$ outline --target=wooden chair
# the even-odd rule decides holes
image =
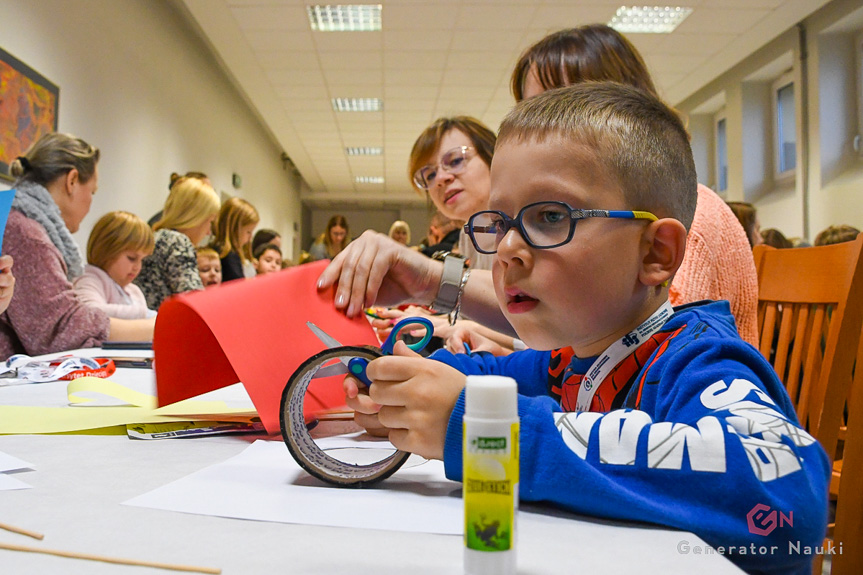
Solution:
[[[789,393],[801,423],[822,445],[832,459],[836,459],[840,433],[844,439],[842,461],[834,461],[830,492],[836,503],[836,521],[827,529],[834,545],[842,544],[842,555],[831,556],[831,575],[857,575],[863,572],[863,410],[863,259],[863,233],[856,241],[829,246],[778,250],[764,246],[756,246],[754,253],[759,282],[758,322],[760,351],[770,361]],[[813,559],[813,573],[820,575],[822,568],[822,556]],[[845,419],[846,401],[848,406],[847,427]]]
[[[856,359],[857,363],[848,404],[848,415],[843,454],[843,469],[838,486],[835,520],[832,539],[837,548],[841,542],[841,554],[831,555],[831,575],[858,575],[863,573],[863,338],[861,338]]]
[[[760,351],[770,361],[786,388],[794,404],[801,425],[820,442],[831,458],[835,457],[840,429],[844,422],[844,410],[852,380],[852,373],[863,321],[863,233],[855,241],[830,246],[784,249],[779,250],[765,246],[756,246],[754,252],[759,285],[758,322]]]

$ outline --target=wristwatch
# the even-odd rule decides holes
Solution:
[[[461,283],[464,270],[466,267],[466,259],[460,255],[445,251],[434,252],[432,258],[438,260],[443,261],[444,266],[440,281],[439,289],[434,301],[431,306],[437,312],[448,314],[455,308],[461,287]]]

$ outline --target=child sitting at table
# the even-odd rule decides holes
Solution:
[[[254,259],[254,265],[258,276],[279,271],[282,269],[282,258],[281,249],[275,243],[266,243],[258,246],[253,253]]]
[[[218,252],[211,248],[207,247],[199,247],[196,249],[198,269],[201,280],[205,288],[212,286],[221,284],[222,280],[221,262]]]
[[[655,523],[695,533],[743,569],[765,573],[808,573],[813,556],[793,550],[821,545],[825,534],[829,464],[824,450],[798,423],[791,403],[775,372],[755,348],[740,339],[727,301],[700,302],[671,309],[667,286],[683,259],[687,231],[696,206],[696,173],[687,133],[679,118],[656,98],[631,87],[603,81],[553,90],[518,104],[502,122],[492,165],[489,210],[473,214],[465,228],[479,252],[496,255],[493,270],[496,297],[508,320],[530,349],[498,358],[486,353],[454,355],[442,349],[425,360],[399,342],[393,355],[371,361],[366,372],[373,383],[368,389],[349,376],[343,385],[357,422],[373,432],[386,433],[396,448],[444,461],[447,477],[461,481],[465,374],[495,374],[513,377],[518,382],[520,426],[520,499],[543,502],[579,513],[615,519]],[[777,512],[792,520],[776,523]]]
[[[87,305],[101,309],[110,317],[125,319],[138,319],[155,317],[156,312],[148,308],[144,294],[138,286],[132,283],[140,272],[143,259],[152,253],[154,248],[154,235],[149,225],[136,215],[123,211],[114,211],[106,214],[97,221],[90,234],[87,247],[88,263],[85,267],[83,275],[76,278],[73,284],[77,297]]]

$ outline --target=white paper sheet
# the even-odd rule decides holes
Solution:
[[[281,442],[258,440],[237,456],[150,492],[125,502],[129,505],[198,514],[276,522],[457,535],[462,533],[463,516],[460,483],[449,481],[444,477],[443,462],[412,459],[393,476],[372,488],[358,489],[330,487],[310,476],[299,467]],[[325,449],[352,444],[352,438],[333,438],[320,445]],[[380,442],[369,444],[379,448]]]

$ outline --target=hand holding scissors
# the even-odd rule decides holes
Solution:
[[[392,355],[395,343],[417,329],[425,330],[422,338],[416,343],[407,344],[409,349],[418,352],[426,347],[432,336],[434,328],[431,321],[423,317],[410,317],[401,320],[394,325],[392,330],[381,346],[381,350],[384,355]],[[341,360],[345,367],[347,372],[368,386],[372,383],[366,373],[369,360],[355,357],[348,360]],[[324,344],[331,349],[342,346],[339,342],[311,322],[307,322],[307,325]],[[334,375],[332,372],[327,375]]]

